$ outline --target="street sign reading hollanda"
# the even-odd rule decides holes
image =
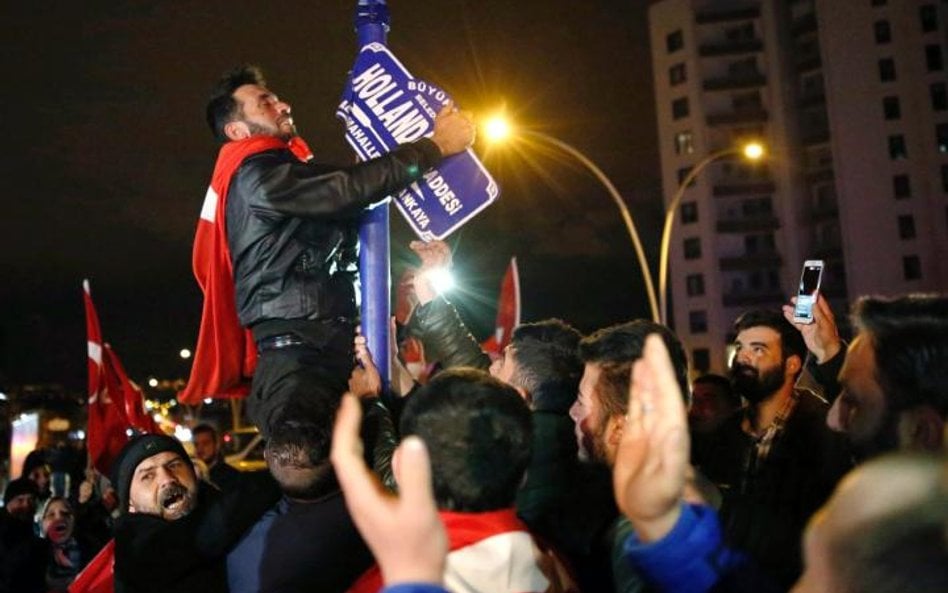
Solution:
[[[427,82],[414,78],[384,45],[373,43],[362,47],[350,76],[348,87],[336,112],[345,123],[347,140],[362,160],[374,158],[405,142],[409,142],[432,133],[434,116],[450,98],[445,92]],[[398,208],[421,239],[428,240],[444,238],[494,201],[499,196],[499,188],[472,151],[468,149],[445,160],[394,198]]]

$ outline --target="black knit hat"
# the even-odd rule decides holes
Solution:
[[[4,508],[14,498],[23,494],[31,494],[35,498],[39,493],[36,484],[25,476],[10,481],[7,485],[3,495]]]
[[[163,434],[147,434],[138,436],[130,440],[120,452],[112,467],[112,484],[116,491],[119,503],[120,513],[124,514],[128,511],[131,483],[135,470],[140,463],[150,457],[168,451],[176,453],[191,466],[193,472],[193,464],[183,446],[177,439]]]

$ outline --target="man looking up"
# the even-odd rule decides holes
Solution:
[[[829,405],[810,391],[795,386],[807,351],[799,332],[776,311],[752,310],[739,317],[734,325],[736,350],[730,373],[733,389],[748,402],[742,413],[735,414],[725,421],[700,450],[695,451],[694,463],[721,489],[724,499],[721,515],[726,533],[735,546],[751,553],[761,566],[788,587],[797,577],[801,568],[800,537],[808,519],[828,498],[837,482],[851,465],[849,449],[824,423]]]
[[[210,424],[201,424],[192,429],[192,439],[197,457],[207,466],[210,481],[222,491],[230,490],[238,486],[240,478],[240,471],[225,462],[220,450],[220,442],[217,431]]]
[[[297,134],[290,105],[268,89],[259,69],[245,65],[225,75],[215,88],[207,107],[207,121],[215,137],[223,144],[201,216],[210,225],[200,225],[195,243],[195,271],[205,293],[205,308],[191,380],[181,399],[228,392],[253,372],[253,382],[248,400],[248,414],[266,437],[275,414],[292,398],[309,396],[316,383],[334,398],[344,392],[352,365],[352,342],[357,310],[354,284],[357,280],[357,222],[362,209],[411,184],[444,157],[461,152],[473,143],[473,123],[449,104],[435,117],[433,135],[403,145],[376,159],[344,168],[317,164]],[[254,373],[254,351],[260,353]],[[252,338],[238,327],[249,329]]]
[[[113,483],[117,491],[121,514],[115,525],[115,592],[120,593],[169,591],[203,593],[227,592],[225,554],[239,539],[243,532],[278,500],[279,491],[269,475],[262,473],[245,479],[239,490],[223,493],[198,480],[191,462],[180,441],[165,435],[149,434],[135,437],[123,448],[113,466]]]

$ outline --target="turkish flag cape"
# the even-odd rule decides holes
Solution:
[[[495,333],[482,343],[482,349],[489,354],[499,355],[510,342],[513,330],[520,324],[521,308],[519,274],[515,256],[509,264],[502,282],[495,325]]]
[[[232,264],[228,247],[225,224],[226,200],[231,179],[245,159],[257,153],[277,149],[289,149],[302,161],[310,160],[312,155],[305,143],[297,137],[288,143],[272,136],[253,136],[244,140],[227,142],[220,150],[199,218],[195,236],[192,261],[194,274],[204,295],[202,318],[190,376],[187,386],[176,395],[182,403],[195,404],[207,397],[246,397],[256,362],[256,347],[250,330],[241,327],[237,313]]]

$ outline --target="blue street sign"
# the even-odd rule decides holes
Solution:
[[[347,140],[361,159],[367,160],[385,153],[402,143],[410,142],[433,132],[433,121],[437,113],[450,99],[447,93],[430,83],[414,78],[383,44],[371,43],[362,48],[350,76],[347,89],[336,113],[345,123]],[[419,237],[424,240],[443,239],[493,202],[499,196],[499,187],[472,151],[468,150],[443,160],[437,168],[425,173],[421,179],[394,197],[399,210]]]

